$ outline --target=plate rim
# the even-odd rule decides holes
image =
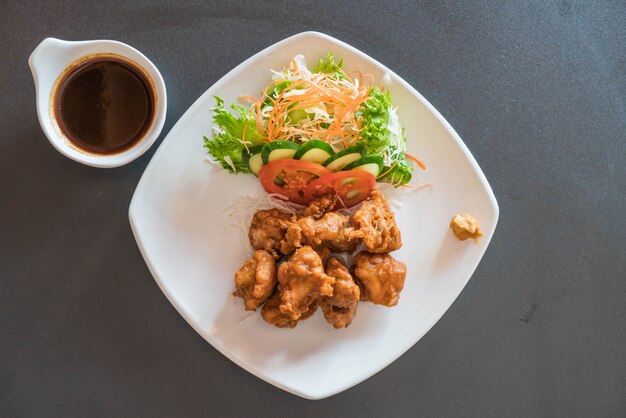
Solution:
[[[256,377],[291,394],[310,400],[318,400],[333,396],[357,385],[383,370],[403,355],[428,333],[450,308],[470,280],[485,254],[492,239],[499,220],[499,207],[491,186],[471,152],[450,124],[433,105],[405,80],[382,63],[354,47],[329,35],[316,31],[304,31],[285,38],[265,48],[243,61],[220,78],[201,94],[183,113],[161,142],[157,150],[148,163],[133,193],[128,212],[129,221],[134,238],[142,256],[154,280],[167,299],[188,324],[209,344],[228,359]],[[222,85],[226,79],[240,71],[250,62],[270,53],[284,45],[308,37],[320,38],[345,48],[356,55],[374,62],[383,70],[393,76],[398,83],[426,107],[451,136],[469,163],[485,191],[494,215],[494,224],[484,234],[481,243],[482,251],[475,265],[468,271],[468,275],[457,290],[457,294],[440,314],[432,316],[423,333],[417,333],[405,349],[382,366],[330,391],[321,393],[304,391],[289,387],[258,371],[255,366],[234,355],[210,334],[203,331],[185,308],[175,300],[158,274],[143,244],[134,213],[136,209],[139,191],[150,175],[164,149],[163,145],[174,135],[211,92]]]

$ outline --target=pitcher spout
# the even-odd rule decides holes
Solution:
[[[36,89],[39,89],[39,85],[41,84],[41,75],[44,68],[49,67],[54,63],[59,63],[59,61],[63,61],[64,52],[70,47],[71,42],[66,41],[54,38],[46,38],[39,44],[31,54],[28,60],[28,63],[35,83]]]

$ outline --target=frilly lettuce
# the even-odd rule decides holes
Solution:
[[[406,158],[406,138],[404,134],[404,130],[399,123],[396,113],[392,106],[389,93],[384,93],[379,87],[373,87],[370,92],[368,98],[356,113],[357,118],[361,117],[361,129],[358,143],[364,147],[367,156],[379,155],[383,157],[386,166],[383,172],[383,177],[378,180],[395,184],[405,184],[409,182],[412,176],[412,169]]]
[[[256,122],[248,113],[243,106],[235,104],[230,105],[231,109],[235,111],[236,115],[230,112],[224,105],[224,101],[216,96],[216,105],[213,109],[213,121],[218,128],[211,139],[204,136],[204,146],[212,157],[222,165],[222,167],[232,172],[250,173],[249,169],[242,160],[242,154],[244,147],[244,139],[247,146],[261,144],[264,142],[263,137],[256,129]]]
[[[335,78],[339,80],[343,79],[343,73],[342,69],[343,65],[343,58],[337,64],[335,61],[332,52],[329,52],[326,59],[320,59],[317,65],[313,71],[313,73],[323,73],[331,75]]]

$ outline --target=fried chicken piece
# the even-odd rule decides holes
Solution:
[[[327,212],[322,218],[317,220],[309,216],[300,218],[293,222],[289,227],[286,232],[285,238],[288,244],[296,248],[308,245],[315,248],[324,247],[328,247],[331,251],[340,252],[349,252],[354,250],[359,243],[359,239],[350,239],[344,234],[344,230],[348,227],[350,220],[349,216],[335,212]]]
[[[463,241],[471,238],[475,241],[479,239],[482,235],[478,222],[472,215],[468,214],[456,214],[452,219],[450,223],[450,227],[457,238],[458,239]]]
[[[248,234],[251,246],[255,249],[262,249],[268,252],[278,259],[281,254],[287,255],[292,253],[295,249],[285,241],[285,234],[291,223],[292,215],[277,209],[271,209],[267,210],[259,210],[254,214]]]
[[[236,288],[234,294],[239,297],[243,298],[245,310],[255,310],[265,302],[271,295],[274,291],[277,281],[277,274],[276,263],[272,255],[266,251],[262,250],[257,250],[234,275],[234,280]]]
[[[406,274],[406,266],[403,262],[396,260],[388,254],[374,254],[365,251],[358,253],[355,259],[355,266],[354,273],[359,281],[361,286],[361,300],[365,300],[370,301],[375,304],[379,304],[391,307],[397,304],[404,285]]]
[[[402,245],[400,230],[397,226],[394,215],[389,206],[386,200],[378,188],[375,187],[368,198],[364,201],[362,205],[355,213],[352,220],[353,228],[348,228],[344,231],[344,235],[349,239],[361,238],[363,241],[368,251],[375,253],[385,253],[399,249]]]
[[[283,255],[290,255],[298,248],[307,245],[312,246],[324,258],[332,251],[354,251],[360,240],[346,237],[343,233],[343,229],[349,225],[349,217],[338,213],[329,212],[336,206],[337,200],[336,195],[328,194],[312,201],[298,216],[277,209],[259,210],[254,214],[248,234],[251,246],[255,249],[262,249],[268,251],[277,260]],[[292,231],[288,233],[289,228],[293,226]]]
[[[326,213],[331,211],[336,206],[337,202],[337,195],[329,193],[325,195],[310,202],[308,206],[299,213],[300,217],[310,217],[317,220],[322,218]]]
[[[310,310],[312,306],[317,306],[320,296],[332,296],[335,279],[324,272],[322,260],[318,254],[309,246],[305,246],[296,250],[289,260],[281,264],[278,270],[278,278],[281,303],[279,308],[281,312],[287,315],[294,320],[299,319]]]
[[[333,287],[333,295],[329,297],[322,297],[321,306],[324,316],[328,323],[332,324],[335,329],[344,328],[348,327],[356,314],[357,305],[360,297],[360,290],[346,266],[337,257],[330,257],[326,263],[326,274],[335,278],[335,283]]]
[[[284,313],[280,311],[281,299],[281,293],[277,290],[267,301],[262,308],[261,313],[262,318],[267,322],[279,328],[294,328],[297,324],[313,315],[319,304],[319,299],[315,300],[309,307],[307,311],[302,314],[299,319],[296,320],[292,319],[290,315]]]
[[[331,250],[327,247],[322,246],[318,247],[312,247],[314,251],[318,254],[323,261],[331,254]]]

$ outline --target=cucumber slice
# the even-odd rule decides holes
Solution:
[[[349,164],[343,168],[343,171],[354,170],[362,170],[368,172],[374,176],[374,179],[378,177],[382,171],[384,166],[383,157],[379,156],[368,156],[359,159]]]
[[[339,171],[349,164],[363,157],[363,147],[357,145],[353,147],[348,148],[333,155],[322,164],[333,172]]]
[[[248,150],[244,149],[242,152],[242,160],[248,167],[253,174],[258,175],[258,172],[262,166],[261,152],[262,152],[263,145],[257,145],[248,148]]]
[[[257,176],[260,170],[263,166],[262,156],[259,152],[250,157],[249,162],[248,160],[248,165],[252,173]]]
[[[269,142],[264,145],[261,153],[262,157],[263,164],[266,164],[272,161],[282,159],[292,159],[294,154],[298,150],[299,146],[293,142],[280,140]]]
[[[295,159],[314,162],[320,164],[322,164],[331,157],[334,153],[331,146],[327,143],[323,141],[314,139],[304,143],[300,147],[293,157]]]
[[[288,115],[290,122],[295,123],[296,123],[307,118],[307,112],[302,109],[297,109],[289,112]]]

